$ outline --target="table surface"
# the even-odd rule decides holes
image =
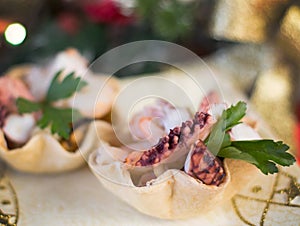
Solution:
[[[171,225],[214,225],[243,225],[249,223],[255,225],[259,225],[263,220],[262,216],[264,211],[266,212],[265,225],[299,225],[300,219],[300,169],[296,166],[281,170],[279,174],[270,176],[259,175],[257,180],[248,187],[233,198],[230,202],[224,203],[213,211],[204,215],[189,219],[172,221],[153,218],[140,213],[114,196],[108,191],[104,189],[100,183],[90,171],[88,167],[72,172],[56,175],[34,175],[17,172],[9,169],[0,180],[0,184],[3,189],[0,192],[2,209],[5,213],[18,214],[18,225],[68,225]],[[11,200],[9,205],[4,205],[4,200]],[[290,203],[286,202],[291,198]]]

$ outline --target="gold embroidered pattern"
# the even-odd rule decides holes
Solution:
[[[16,226],[18,221],[19,213],[18,202],[15,190],[10,182],[7,177],[4,176],[4,170],[0,168],[0,226]]]
[[[266,204],[265,205],[261,214],[260,219],[259,225],[262,226],[266,223],[266,216],[270,210],[270,205],[284,206],[287,208],[299,208],[300,210],[300,205],[291,203],[298,196],[300,196],[300,184],[298,183],[296,178],[285,172],[280,172],[276,175],[271,192],[266,199],[257,198],[238,194],[232,198],[232,204],[235,211],[240,220],[246,224],[251,226],[255,226],[255,224],[246,218],[241,212],[237,204],[237,199],[242,199],[248,201],[253,201]],[[288,187],[283,189],[278,189],[279,177],[285,177],[289,179]],[[276,194],[285,194],[287,198],[285,202],[279,202],[273,199]],[[257,193],[263,189],[258,186],[252,188],[252,193]]]

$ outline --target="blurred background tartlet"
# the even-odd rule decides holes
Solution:
[[[114,99],[118,91],[118,80],[104,75],[96,75],[89,71],[87,61],[74,49],[69,49],[60,53],[52,60],[45,65],[33,65],[20,66],[13,69],[0,79],[2,86],[0,87],[1,99],[0,157],[14,168],[24,172],[39,173],[57,173],[72,170],[84,165],[88,154],[98,145],[97,139],[98,122],[94,122],[104,118],[109,114]],[[47,102],[50,90],[54,80],[57,86],[61,82],[65,82],[61,92],[70,89],[71,82],[84,82],[84,87],[80,88],[74,87],[76,92],[72,93],[65,98],[55,100],[51,105]],[[23,98],[23,104],[30,100],[28,107],[40,104],[41,109],[28,112],[25,106],[25,112],[21,112],[22,105],[18,104],[19,98]],[[100,89],[105,98],[97,98]],[[52,94],[58,95],[60,91],[57,88]],[[81,115],[77,118],[77,113]],[[60,71],[58,75],[56,71]],[[45,106],[49,108],[43,108]]]

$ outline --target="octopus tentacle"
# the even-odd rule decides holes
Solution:
[[[198,179],[207,185],[214,185],[218,186],[219,185],[224,181],[225,177],[225,171],[222,163],[219,158],[214,156],[207,148],[204,143],[200,140],[198,140],[192,148],[189,158],[189,161],[187,165],[186,163],[185,169],[186,173],[195,178]]]
[[[193,121],[189,120],[182,123],[181,127],[176,127],[170,130],[169,134],[161,138],[158,143],[148,150],[141,152],[134,152],[130,153],[128,157],[125,159],[125,163],[135,166],[145,166],[152,165],[156,164],[169,157],[176,149],[178,145],[186,146],[187,149],[189,149],[189,146],[196,141],[194,138],[194,133],[199,134],[199,129],[204,129],[205,125],[207,125],[207,122],[211,116],[209,114],[201,112],[197,112],[195,115]]]

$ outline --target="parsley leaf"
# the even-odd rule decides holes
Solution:
[[[16,100],[16,104],[18,108],[19,113],[23,114],[26,113],[30,113],[35,112],[40,110],[41,106],[39,103],[36,103],[23,98],[19,98]]]
[[[223,112],[220,118],[214,126],[207,140],[206,144],[208,149],[215,155],[218,153],[221,147],[225,136],[226,124],[226,120],[224,112]]]
[[[49,126],[51,127],[51,134],[57,134],[63,138],[68,139],[70,135],[72,122],[78,121],[81,117],[80,112],[75,109],[69,108],[60,108],[53,106],[53,102],[58,100],[67,98],[73,95],[77,91],[81,90],[87,83],[83,81],[79,78],[74,76],[74,73],[68,74],[60,83],[58,79],[62,72],[63,71],[59,71],[54,77],[49,87],[45,100],[39,103],[30,101],[26,99],[22,98],[18,98],[16,102],[18,109],[19,113],[30,113],[40,111],[42,112],[42,117],[38,120],[37,125],[43,129]]]
[[[252,164],[258,164],[258,162],[252,156],[247,153],[245,153],[242,151],[234,147],[230,146],[227,147],[223,148],[219,151],[219,152],[217,156],[219,157],[235,159],[242,160],[246,161]]]
[[[248,141],[232,141],[230,146],[224,148],[219,151],[218,156],[220,157],[238,159],[244,160],[255,165],[265,174],[278,172],[278,169],[275,163],[283,166],[287,166],[291,165],[295,162],[295,158],[290,154],[286,152],[289,148],[287,145],[280,141],[276,142],[272,140],[252,140]]]
[[[60,72],[57,72],[52,81],[47,93],[46,100],[50,102],[51,102],[70,97],[74,92],[79,91],[87,84],[84,80],[83,82],[80,77],[74,77],[75,73],[73,72],[67,75],[60,83],[59,78],[59,77],[62,71],[58,71]]]
[[[240,101],[234,106],[232,106],[224,111],[223,110],[223,114],[225,114],[226,120],[226,131],[230,130],[232,127],[240,123],[240,121],[246,114],[247,107],[245,102]]]
[[[246,103],[244,102],[238,102],[235,106],[233,105],[227,109],[223,111],[223,112],[217,123],[214,126],[207,140],[206,144],[209,150],[215,155],[218,153],[223,143],[225,136],[226,132],[234,126],[240,123],[240,120],[245,116],[246,112]]]
[[[62,137],[66,139],[68,139],[71,131],[71,125],[72,119],[73,117],[74,121],[78,120],[79,117],[80,119],[80,113],[76,110],[74,110],[70,108],[62,108],[64,109],[57,108],[50,106],[45,106],[43,109],[43,115],[42,117],[37,123],[40,128],[45,128],[50,125],[51,125],[51,131],[53,134],[56,133]]]
[[[265,174],[278,172],[278,168],[276,164],[287,166],[291,165],[295,162],[295,158],[290,154],[286,152],[289,148],[285,143],[284,145],[281,141],[277,142],[270,140],[261,140],[239,141],[231,141],[230,136],[228,132],[234,126],[239,124],[241,119],[245,116],[246,112],[246,103],[242,102],[238,102],[235,106],[231,106],[231,107],[223,111],[222,115],[214,126],[206,142],[208,149],[216,156],[220,157],[236,159],[243,160],[255,165],[258,168]]]

